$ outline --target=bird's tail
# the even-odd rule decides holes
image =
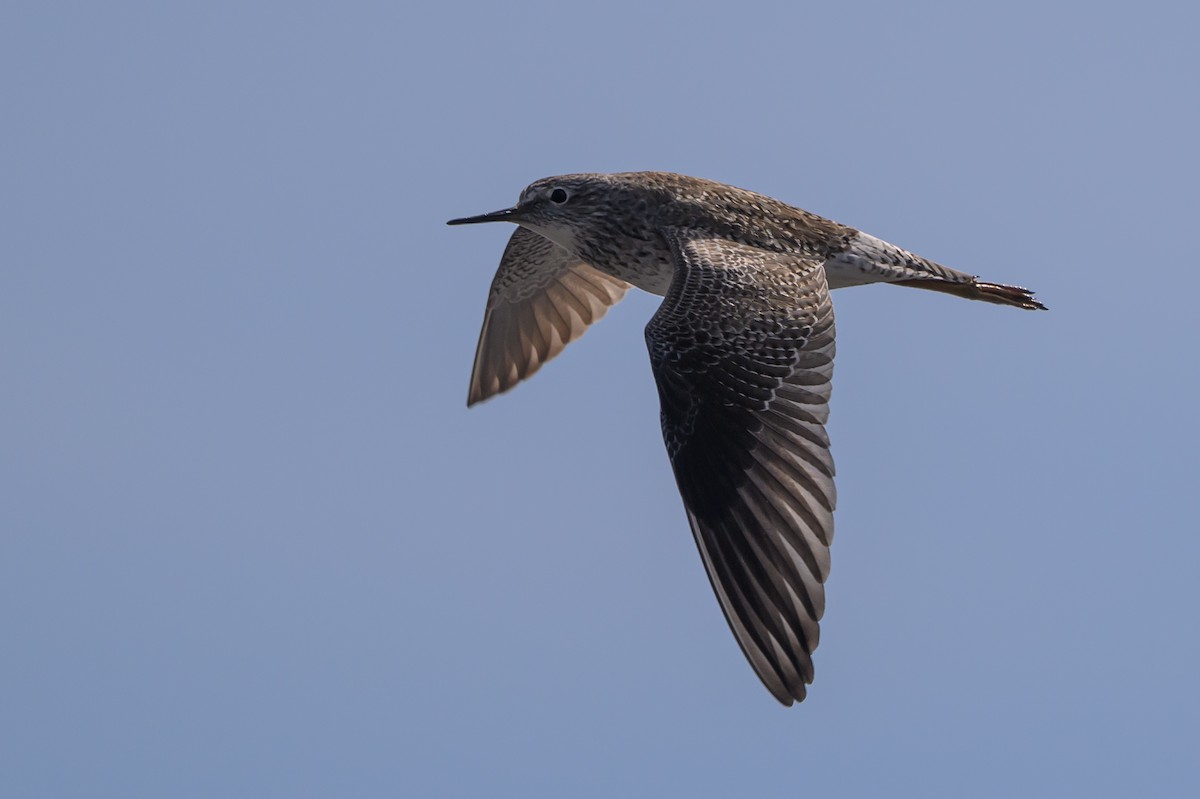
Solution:
[[[982,301],[1034,310],[1047,310],[1046,306],[1034,297],[1034,292],[1023,287],[991,283],[975,280],[968,282],[957,282],[935,279],[908,279],[895,281],[893,285],[902,285],[942,292],[969,299]]]

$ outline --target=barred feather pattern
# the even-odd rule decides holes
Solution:
[[[663,435],[697,546],[724,614],[747,659],[772,694],[785,705],[802,700],[813,677],[812,654],[818,644],[836,501],[833,464],[826,432],[835,344],[832,307],[820,259],[765,251],[683,228],[664,232],[678,259],[672,287],[645,332],[660,396]]]
[[[629,287],[627,283],[593,268],[547,239],[519,226],[511,237],[491,286],[471,376],[468,397],[469,406],[506,391],[532,375],[585,332],[589,326],[604,316],[609,308],[623,297]]]

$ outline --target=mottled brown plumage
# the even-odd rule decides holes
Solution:
[[[813,678],[812,654],[818,644],[836,501],[833,463],[826,434],[835,344],[830,288],[882,282],[926,288],[968,298],[1032,309],[1044,308],[1025,288],[989,283],[925,259],[869,235],[759,194],[713,182],[665,172],[571,175],[542,179],[528,186],[512,209],[450,222],[510,221],[518,224],[493,282],[471,380],[469,405],[504,391],[530,375],[580,335],[633,285],[665,297],[645,332],[660,399],[663,435],[692,531],[717,598],[740,647],[767,688],[784,705],[803,699]]]

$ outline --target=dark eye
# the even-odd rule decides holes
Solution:
[[[552,202],[556,204],[562,204],[567,201],[569,196],[567,191],[561,188],[555,188],[550,193],[549,197]]]

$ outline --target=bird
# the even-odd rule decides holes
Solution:
[[[516,224],[491,285],[469,384],[468,407],[484,401],[530,377],[602,317],[633,286],[663,298],[644,332],[659,397],[662,435],[691,531],[718,603],[746,659],[769,692],[784,706],[803,701],[814,676],[812,657],[819,640],[836,505],[835,472],[827,431],[835,346],[834,312],[829,289],[881,282],[936,291],[970,299],[1033,310],[1046,309],[1030,289],[989,282],[939,264],[863,232],[761,194],[716,182],[667,172],[575,173],[536,180],[522,191],[516,205],[500,211],[450,220],[450,226],[501,221]]]

